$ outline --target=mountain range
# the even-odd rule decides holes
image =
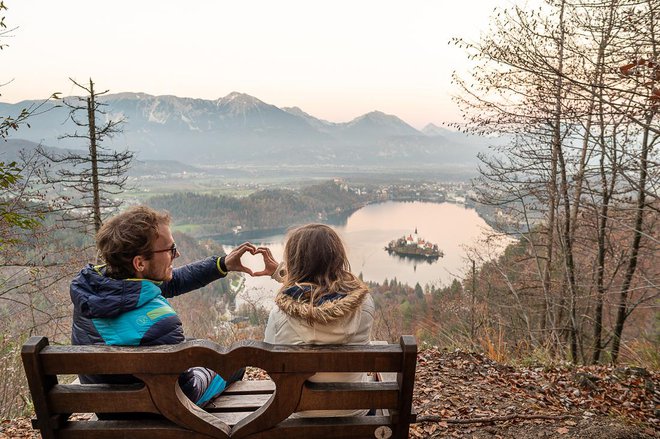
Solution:
[[[105,141],[104,145],[117,149],[132,149],[143,160],[175,160],[192,165],[220,165],[261,164],[265,165],[286,164],[292,165],[385,166],[393,167],[422,166],[473,166],[477,163],[476,154],[487,149],[487,140],[428,124],[421,132],[396,116],[374,111],[363,115],[345,123],[335,123],[317,118],[296,107],[280,108],[243,93],[233,92],[223,98],[212,100],[150,95],[142,93],[124,93],[105,95],[98,99],[104,104],[105,120],[124,118],[123,133]],[[68,117],[68,109],[55,101],[43,105],[38,114],[29,118],[29,127],[24,126],[11,136],[60,148],[85,147],[78,139],[61,139],[61,135],[82,131]],[[24,108],[39,104],[39,101],[23,101],[15,104],[0,103],[0,116],[16,116]]]

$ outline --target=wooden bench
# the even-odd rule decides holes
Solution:
[[[76,346],[50,346],[46,337],[31,337],[23,347],[22,358],[36,413],[33,426],[41,430],[43,439],[60,438],[261,438],[407,438],[410,423],[416,422],[412,404],[417,348],[413,336],[402,336],[399,344],[360,346],[285,346],[245,340],[227,349],[207,340],[195,340],[176,345],[148,347]],[[227,377],[240,367],[253,366],[265,370],[273,381],[244,381],[235,383],[203,410],[199,408],[185,397],[177,383],[179,374],[192,366],[205,366]],[[78,374],[133,374],[145,384],[108,385],[58,384],[58,375]],[[375,372],[381,379],[375,382],[355,383],[311,383],[306,380],[316,372]],[[308,410],[336,410],[340,409],[377,409],[374,416],[307,418],[290,417],[291,413]],[[73,413],[132,413],[131,419],[115,420],[76,420]]]

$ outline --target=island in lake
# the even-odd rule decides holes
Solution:
[[[415,229],[414,235],[404,236],[398,239],[391,241],[385,248],[386,251],[399,255],[416,258],[433,259],[437,259],[444,256],[444,254],[438,247],[438,245],[426,241],[418,235],[417,229]]]

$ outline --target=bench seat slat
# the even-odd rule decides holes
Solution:
[[[354,438],[374,437],[374,432],[377,427],[390,425],[390,418],[379,416],[364,416],[362,417],[303,418],[293,418],[285,420],[272,429],[249,436],[250,439],[273,439],[285,437],[289,439],[307,439],[311,437]],[[209,439],[208,436],[198,434],[177,426],[168,420],[115,421],[69,421],[58,433],[58,439],[114,439],[122,437],[134,439]],[[218,413],[213,415],[232,427],[240,420],[249,413]]]
[[[47,346],[39,353],[45,375],[70,374],[178,374],[190,367],[203,366],[217,370],[226,362],[221,353],[230,354],[233,361],[237,366],[252,365],[273,373],[337,372],[371,372],[376,371],[395,372],[400,370],[401,350],[398,345],[366,346],[284,346],[261,343],[257,346],[246,345],[237,347],[228,351],[212,343],[219,352],[214,351],[208,346],[186,342],[178,345],[151,347],[83,346]],[[118,362],[114,360],[120,351],[124,361]],[[269,353],[264,355],[264,349]]]
[[[97,412],[104,413],[117,413],[124,412],[128,409],[135,412],[159,413],[152,400],[148,390],[143,384],[120,385],[92,384],[74,385],[55,385],[48,394],[48,403],[51,410],[56,413],[72,413],[76,412],[89,413]]]
[[[138,421],[70,421],[57,432],[57,439],[115,439],[120,438],[143,439],[210,439],[208,435],[199,434],[184,428],[180,427],[169,421],[165,420],[142,420]]]
[[[297,408],[298,411],[310,410],[343,409],[396,408],[398,401],[399,391],[397,383],[381,383],[375,382],[353,383],[311,383],[307,382],[303,389],[300,402]]]
[[[136,412],[158,413],[146,388],[141,384],[122,385],[88,384],[86,385],[57,385],[49,392],[48,399],[51,409],[58,413],[85,412],[118,413],[126,411],[127,407]],[[398,396],[398,387],[396,383],[366,382],[368,383],[307,383],[303,391],[298,410],[352,409],[376,407],[381,408],[396,408]],[[206,411],[254,411],[266,403],[272,393],[256,393],[240,394],[226,392],[206,406]],[[269,388],[272,386],[252,386],[248,384],[244,388]]]
[[[307,418],[290,418],[283,421],[273,428],[247,437],[250,439],[276,439],[284,437],[288,439],[331,438],[335,439],[374,438],[376,429],[383,426],[387,428],[391,428],[391,419],[388,417],[374,416],[360,416],[356,417]]]
[[[271,394],[253,394],[249,395],[231,395],[225,396],[221,395],[205,406],[205,410],[211,412],[230,411],[228,412],[243,411],[255,411],[266,403],[271,396]]]
[[[397,382],[397,376],[398,374],[394,372],[379,372],[375,375],[377,376],[377,381],[384,382]]]
[[[275,383],[271,380],[266,380],[252,381],[247,380],[243,381],[236,381],[224,390],[223,395],[236,395],[259,394],[273,393],[275,389]]]
[[[303,389],[301,398],[297,411],[312,410],[331,410],[377,408],[396,408],[398,399],[398,385],[393,383],[364,382],[366,383],[307,383]],[[232,395],[222,394],[204,408],[208,411],[254,411],[266,403],[271,395],[267,394]]]

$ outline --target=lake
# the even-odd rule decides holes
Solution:
[[[456,278],[460,279],[470,267],[466,247],[480,245],[480,240],[494,231],[477,213],[474,209],[451,203],[405,202],[385,202],[366,206],[354,212],[341,224],[332,225],[344,241],[353,273],[362,275],[364,280],[381,282],[395,278],[412,286],[419,282],[422,286],[429,284],[437,286],[448,285]],[[431,261],[411,259],[388,253],[384,248],[391,240],[414,233],[416,228],[420,237],[437,245],[444,253],[444,257]],[[268,278],[253,278],[246,276],[245,291],[239,295],[238,302],[242,302],[241,296],[247,293],[249,298],[270,301],[279,287],[278,283]],[[250,238],[254,244],[269,247],[278,262],[282,259],[285,234]],[[261,259],[248,255],[243,258],[244,264],[255,271],[264,268]],[[502,251],[506,243],[504,238],[497,251]],[[224,245],[228,253],[233,245]]]

